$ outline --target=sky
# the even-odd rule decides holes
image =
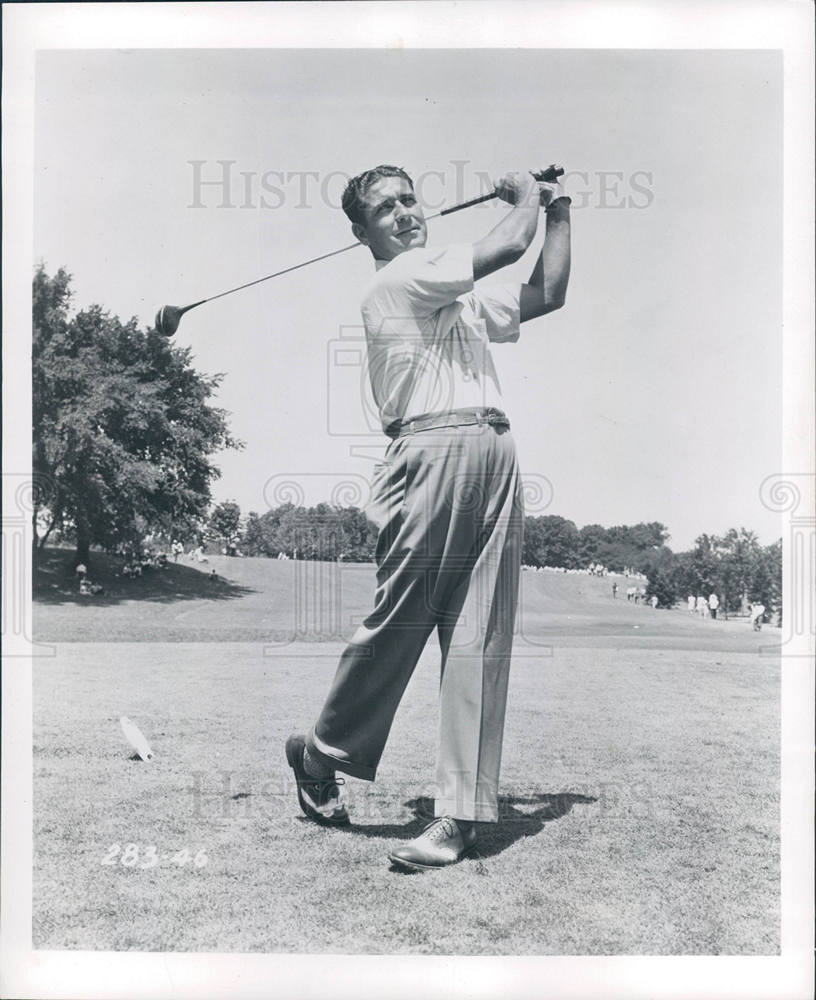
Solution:
[[[774,51],[179,49],[40,51],[36,62],[34,259],[72,272],[76,307],[98,302],[124,320],[134,315],[147,326],[163,304],[184,305],[353,242],[339,203],[345,177],[381,162],[401,164],[414,176],[429,212],[487,191],[487,179],[507,171],[563,163],[573,206],[573,266],[564,309],[524,325],[519,342],[492,348],[523,470],[530,484],[528,514],[559,514],[581,525],[662,521],[675,551],[690,548],[698,535],[746,526],[766,545],[781,535],[780,520],[759,500],[762,481],[782,470],[782,58]],[[363,503],[374,463],[388,444],[368,411],[359,297],[374,267],[366,249],[359,248],[198,308],[183,318],[175,341],[191,348],[198,371],[226,374],[216,398],[245,449],[219,454],[214,497],[260,513],[286,499]],[[429,244],[476,241],[507,209],[493,202],[429,223]],[[501,273],[500,280],[526,280],[544,228],[524,259]]]

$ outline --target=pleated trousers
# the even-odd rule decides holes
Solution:
[[[398,705],[428,639],[436,628],[441,650],[440,698],[435,815],[492,823],[498,819],[498,790],[509,671],[518,593],[523,529],[523,500],[515,447],[509,428],[484,425],[418,432],[393,440],[374,480],[368,515],[378,526],[376,605],[344,649],[327,699],[306,741],[311,753],[337,770],[373,781]]]

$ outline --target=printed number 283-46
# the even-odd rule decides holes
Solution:
[[[127,843],[123,850],[120,844],[114,843],[110,847],[101,862],[104,865],[113,866],[119,864],[125,867],[138,868],[143,870],[155,867],[162,861],[167,861],[181,868],[191,862],[198,869],[207,866],[208,858],[206,853],[202,848],[193,855],[186,846],[173,854],[159,855],[156,845],[147,845],[142,848],[137,843]]]

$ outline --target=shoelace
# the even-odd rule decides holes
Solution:
[[[335,799],[338,803],[342,802],[343,794],[340,786],[345,785],[345,779],[341,778],[335,778],[327,790],[327,800]]]
[[[425,833],[429,840],[435,842],[453,837],[456,831],[454,822],[446,817],[442,817],[428,828]]]
[[[345,784],[345,779],[335,775],[331,778],[317,778],[310,776],[305,784],[313,785],[315,789],[315,793],[319,798],[325,796],[325,800],[336,799],[340,802],[343,797],[340,786]]]
[[[320,786],[325,786],[345,784],[345,779],[334,775],[330,777],[317,777],[307,773],[305,780],[308,783]]]

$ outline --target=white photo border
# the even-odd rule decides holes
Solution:
[[[779,49],[784,55],[784,468],[803,482],[800,510],[813,511],[814,400],[813,211],[813,9],[805,0],[695,2],[590,0],[583,2],[295,3],[170,3],[8,4],[3,6],[3,473],[30,469],[30,421],[14,415],[31,413],[30,352],[34,118],[34,62],[36,50],[83,48],[264,48],[261,39],[274,38],[280,48],[392,48]],[[783,910],[781,955],[772,957],[443,957],[157,954],[31,950],[32,711],[30,658],[5,659],[3,672],[2,781],[2,919],[0,994],[32,997],[290,997],[313,998],[481,997],[542,995],[569,998],[613,997],[800,998],[811,994],[813,959],[813,639],[805,634],[786,652],[782,672],[782,882]],[[14,484],[3,474],[4,510]],[[26,612],[30,636],[30,600]]]

